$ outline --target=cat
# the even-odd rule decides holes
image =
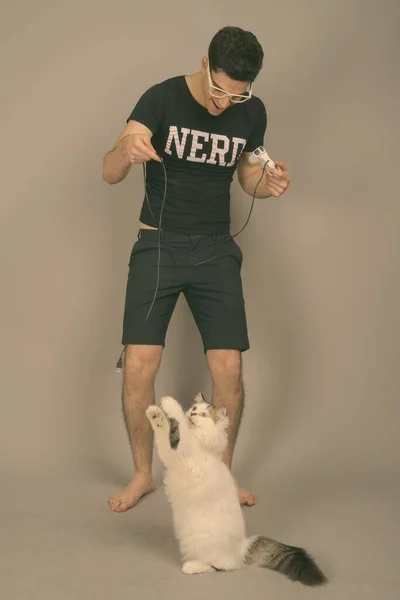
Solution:
[[[183,562],[182,571],[185,575],[219,571],[230,571],[253,565],[272,569],[285,575],[292,580],[311,586],[321,585],[327,582],[326,577],[304,549],[286,545],[262,536],[246,537],[243,515],[238,498],[236,484],[229,470],[221,459],[227,444],[228,419],[224,408],[217,410],[198,393],[193,405],[186,413],[175,399],[167,396],[162,398],[160,407],[154,404],[148,407],[146,414],[154,431],[157,450],[160,458],[166,469],[164,480],[165,491],[172,508],[175,534],[178,541]]]

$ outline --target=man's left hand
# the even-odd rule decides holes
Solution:
[[[275,160],[275,164],[280,167],[280,169],[268,168],[265,169],[264,177],[262,182],[260,182],[260,187],[264,186],[271,196],[275,197],[279,197],[285,192],[288,187],[290,183],[290,175],[288,169],[285,164],[281,161]]]

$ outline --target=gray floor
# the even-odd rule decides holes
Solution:
[[[258,506],[244,510],[249,534],[262,533],[286,542],[304,546],[312,553],[331,581],[326,587],[317,589],[306,588],[268,570],[252,569],[231,573],[219,573],[188,577],[181,574],[178,552],[171,528],[171,515],[159,477],[157,491],[125,514],[110,513],[105,499],[123,483],[116,477],[103,481],[100,472],[94,469],[84,477],[38,476],[19,477],[5,474],[2,479],[1,532],[0,600],[98,600],[144,598],[193,598],[220,597],[232,599],[247,597],[280,600],[319,598],[326,600],[398,600],[400,595],[399,554],[399,495],[391,488],[392,482],[372,482],[368,485],[356,474],[344,477],[321,475],[320,484],[309,484],[305,478],[299,482],[277,480],[253,482],[252,488],[258,495]]]
[[[5,87],[1,114],[3,209],[1,244],[2,358],[0,432],[0,567],[0,600],[170,600],[174,599],[249,600],[400,600],[399,367],[400,346],[399,225],[399,172],[398,111],[399,1],[321,0],[250,3],[234,0],[203,0],[199,9],[189,2],[137,3],[130,0],[67,2],[6,2],[0,23]],[[155,82],[197,69],[217,26],[235,24],[255,32],[265,49],[265,67],[255,83],[255,94],[267,103],[268,118],[267,147],[272,156],[287,163],[293,182],[283,199],[256,202],[249,226],[237,240],[244,252],[243,275],[252,352],[245,354],[246,413],[236,452],[239,481],[257,494],[257,507],[244,510],[249,534],[258,533],[307,548],[331,580],[325,588],[310,590],[262,568],[189,577],[182,575],[168,507],[162,488],[125,514],[112,514],[105,500],[128,481],[131,457],[120,413],[120,378],[115,374],[129,254],[135,235],[144,188],[140,168],[118,186],[106,186],[101,177],[102,156],[112,147],[138,97]],[[207,394],[208,376],[201,340],[185,302],[180,302],[169,330],[168,347],[157,381],[157,399],[166,393],[187,402],[200,390]],[[235,181],[232,190],[232,231],[238,231],[246,221],[251,201]],[[58,469],[55,475],[43,474],[46,468]],[[28,474],[15,471],[32,465]]]

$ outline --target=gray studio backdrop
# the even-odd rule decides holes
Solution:
[[[394,486],[398,472],[400,287],[398,273],[400,211],[398,198],[399,2],[362,0],[257,2],[145,3],[92,1],[60,3],[44,1],[9,4],[0,23],[2,55],[1,130],[1,253],[2,359],[1,464],[4,474],[93,478],[108,485],[107,494],[118,490],[131,476],[131,461],[120,408],[121,376],[116,373],[129,253],[136,236],[143,191],[142,170],[136,167],[125,181],[112,187],[102,181],[102,156],[112,147],[137,99],[149,86],[168,77],[197,70],[212,35],[223,25],[234,24],[254,31],[265,49],[265,65],[255,85],[255,93],[265,101],[268,113],[266,145],[271,157],[284,160],[291,170],[292,184],[282,199],[257,200],[249,226],[237,240],[244,252],[243,277],[252,349],[243,356],[247,406],[234,462],[242,483],[256,493],[262,503],[264,488],[314,485],[329,496],[333,486],[358,486],[378,494],[383,486]],[[170,394],[185,402],[200,390],[209,395],[211,388],[200,337],[183,299],[172,317],[156,395]],[[251,201],[234,182],[232,194],[233,231],[238,230],[246,218]]]

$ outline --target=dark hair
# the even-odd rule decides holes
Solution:
[[[211,70],[216,71],[221,70],[232,79],[236,81],[249,82],[253,82],[261,69],[264,55],[263,50],[255,35],[238,27],[226,26],[217,32],[214,36],[209,46],[208,54]]]

